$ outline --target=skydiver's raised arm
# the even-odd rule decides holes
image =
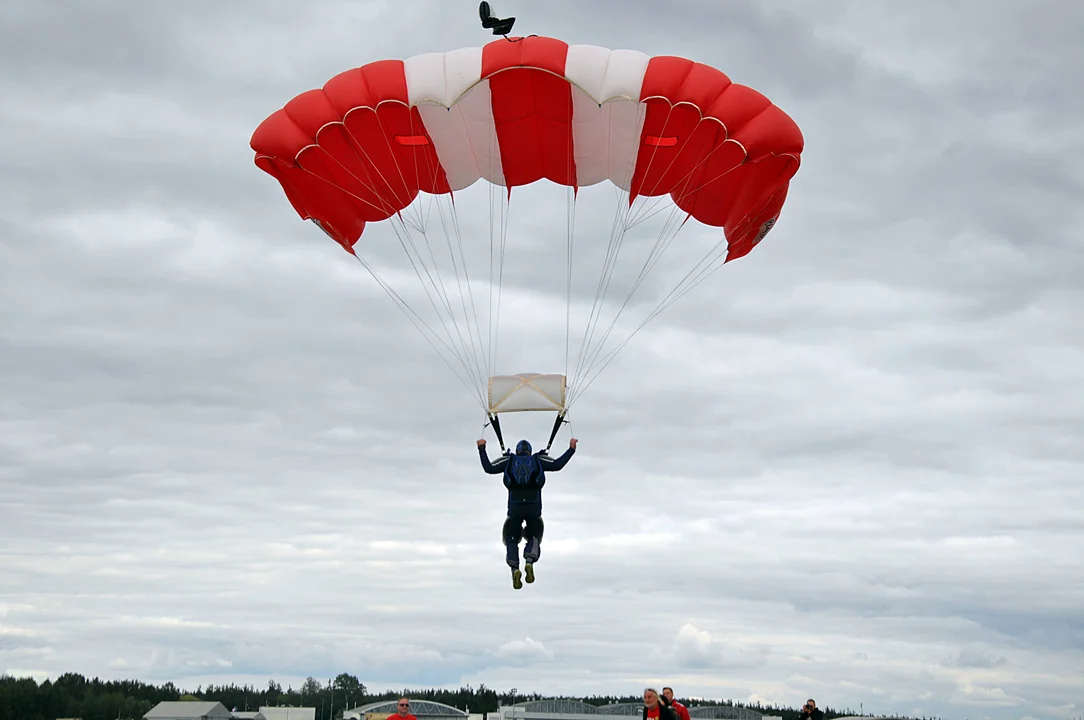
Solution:
[[[543,454],[539,455],[539,461],[544,471],[551,472],[555,472],[562,469],[576,452],[576,448],[577,440],[574,438],[570,440],[570,447],[559,457],[555,459]]]
[[[489,474],[499,474],[505,471],[509,459],[507,455],[503,455],[495,462],[491,462],[486,451],[486,441],[480,438],[477,443],[481,463],[485,472]]]

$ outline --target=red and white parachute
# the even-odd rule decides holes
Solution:
[[[723,263],[750,253],[776,222],[799,164],[804,140],[796,122],[757,91],[735,83],[717,69],[680,57],[652,57],[636,51],[567,44],[547,36],[497,39],[483,46],[375,62],[338,74],[321,88],[300,94],[261,123],[251,138],[257,166],[277,179],[293,207],[363,263],[476,394],[490,418],[507,411],[553,410],[561,415],[622,346],[602,351],[616,320],[594,346],[601,322],[598,310],[624,233],[643,219],[634,216],[648,200],[668,203],[673,220],[660,232],[640,274],[651,269],[688,218],[723,231],[713,251],[687,261],[691,268],[644,323]],[[574,376],[565,374],[495,375],[492,330],[483,338],[469,277],[452,195],[483,180],[490,185],[490,203],[508,203],[512,189],[544,180],[568,188],[568,224],[554,224],[555,248],[568,251],[570,283],[574,208],[579,188],[609,183],[619,195],[610,242]],[[364,259],[370,224],[390,221],[428,294],[443,326],[434,330]],[[425,264],[437,259],[412,241],[435,224],[419,205],[442,201],[439,226],[447,238],[458,288],[470,296],[474,327],[465,294],[459,317],[444,277]],[[499,283],[493,261],[494,231],[490,216],[490,305],[492,326],[493,283]],[[503,273],[505,219],[497,230]]]

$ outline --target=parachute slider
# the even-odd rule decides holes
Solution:
[[[559,374],[521,373],[523,374],[492,376],[488,382],[488,411],[491,416],[504,412],[554,411],[563,415],[566,401],[566,376]]]

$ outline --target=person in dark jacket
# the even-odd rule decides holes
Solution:
[[[810,698],[803,707],[799,716],[800,720],[824,720],[824,714],[820,709],[816,707],[816,703],[814,699]]]
[[[577,439],[571,438],[568,451],[556,459],[552,458],[544,450],[533,454],[531,445],[525,438],[517,444],[515,454],[506,453],[494,462],[490,461],[486,449],[486,440],[480,439],[477,443],[481,464],[487,474],[503,474],[503,482],[508,491],[507,516],[502,529],[502,538],[507,550],[506,561],[511,570],[514,589],[522,588],[519,548],[520,541],[526,539],[523,558],[525,562],[526,582],[534,583],[534,565],[540,557],[540,546],[544,529],[541,494],[546,481],[545,473],[562,470],[576,450]]]
[[[662,697],[668,706],[672,708],[678,716],[680,720],[691,720],[687,708],[675,699],[673,689],[667,686],[662,689]]]
[[[643,694],[644,704],[642,715],[642,720],[679,720],[677,713],[669,705],[664,697],[661,697],[657,690],[649,687],[645,689]]]

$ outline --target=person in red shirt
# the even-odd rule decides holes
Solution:
[[[674,710],[661,701],[658,692],[653,688],[646,688],[643,695],[644,705],[642,720],[680,720]]]
[[[668,701],[671,707],[681,720],[691,720],[687,708],[682,704],[674,699],[674,690],[670,687],[663,687],[663,694]]]
[[[398,701],[397,706],[397,713],[389,717],[388,720],[417,720],[416,716],[410,712],[410,708],[409,699],[405,697],[401,697]]]

